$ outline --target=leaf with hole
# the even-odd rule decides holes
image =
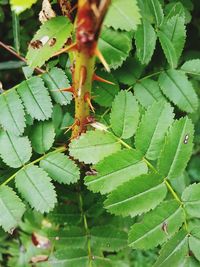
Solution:
[[[187,165],[192,153],[193,141],[194,127],[191,120],[186,117],[178,120],[174,122],[170,128],[166,138],[164,146],[159,158],[158,163],[158,168],[159,172],[169,179],[175,178],[182,174]]]
[[[28,64],[32,67],[36,67],[36,66],[40,67],[59,50],[61,49],[67,40],[71,35],[72,29],[72,25],[70,21],[67,17],[62,16],[58,16],[56,17],[51,19],[45,22],[40,28],[33,38],[29,45],[28,52],[26,57],[27,57]]]
[[[164,202],[157,207],[152,211],[144,215],[140,222],[133,225],[129,233],[129,246],[135,249],[144,249],[146,250],[157,246],[168,240],[172,236],[178,231],[184,220],[184,214],[183,210],[180,206],[174,199],[170,201]]]

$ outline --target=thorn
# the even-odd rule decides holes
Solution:
[[[57,90],[52,90],[50,91],[57,92],[72,92],[70,93],[74,94],[74,88],[72,86],[68,88],[56,89]]]
[[[93,113],[95,113],[95,110],[91,102],[91,97],[89,92],[86,92],[84,96],[84,101],[88,103],[89,106]]]
[[[53,55],[54,56],[52,57],[57,56],[65,52],[72,51],[77,51],[77,43],[74,43],[70,45],[69,46],[62,49],[57,52]]]
[[[110,72],[110,70],[109,66],[104,57],[98,48],[96,48],[94,53],[99,59],[103,65],[104,67],[107,71],[108,72]]]
[[[100,17],[100,13],[95,3],[92,3],[91,6],[91,8],[95,16],[98,18]]]
[[[115,85],[116,84],[103,78],[95,74],[93,74],[93,80],[106,83],[111,85]]]
[[[74,123],[72,125],[65,128],[63,129],[68,129],[63,133],[65,134],[71,130],[73,130],[75,126],[79,126],[80,125],[80,121],[77,119],[75,119]]]

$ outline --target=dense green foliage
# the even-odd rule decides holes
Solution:
[[[51,1],[57,16],[50,19],[39,26],[38,14],[41,9],[41,2],[32,0],[16,1],[0,0],[0,41],[11,44],[17,53],[23,55],[27,60],[27,64],[17,60],[13,61],[13,57],[1,48],[0,76],[3,86],[0,99],[0,224],[2,228],[0,235],[0,261],[3,266],[14,266],[19,267],[32,266],[73,267],[77,266],[120,267],[164,267],[172,266],[177,267],[200,266],[200,137],[200,53],[198,45],[200,35],[199,16],[200,4],[198,0],[113,0],[105,19],[98,45],[110,68],[110,73],[106,73],[101,63],[97,60],[96,73],[115,84],[109,84],[93,81],[92,92],[95,111],[95,122],[89,123],[87,131],[78,138],[71,141],[68,127],[74,123],[74,103],[72,93],[60,90],[68,87],[72,84],[71,61],[71,53],[64,53],[54,58],[54,54],[61,49],[69,37],[73,38],[76,28],[67,17],[62,16],[56,1]],[[33,47],[39,41],[39,47]]]

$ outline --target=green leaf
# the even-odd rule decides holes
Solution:
[[[170,40],[173,46],[176,53],[177,59],[178,61],[182,53],[184,47],[186,36],[186,32],[184,22],[185,22],[184,17],[181,17],[177,15],[165,21],[165,23],[163,23],[160,29],[163,34]]]
[[[173,109],[170,105],[169,103],[158,101],[160,102],[154,102],[154,104],[148,108],[144,115],[143,115],[135,136],[135,143],[136,149],[140,150],[147,158],[153,160],[157,159],[160,153],[160,151],[163,145],[165,135],[167,131],[169,126],[172,124],[174,115],[173,113]]]
[[[198,261],[194,258],[192,256],[188,255],[189,256],[186,256],[181,264],[181,267],[199,267],[199,261]]]
[[[126,216],[130,215],[132,217],[139,215],[148,211],[156,207],[166,196],[167,190],[162,178],[158,175],[154,174],[146,174],[139,176],[134,179],[127,182],[118,187],[118,188],[108,195],[107,199],[104,203],[106,209],[112,214]]]
[[[27,137],[19,137],[7,132],[1,131],[0,132],[0,153],[1,157],[5,163],[9,166],[13,168],[18,168],[25,164],[30,158],[32,154],[32,149],[30,143],[30,142]]]
[[[191,113],[196,111],[198,107],[198,98],[193,88],[192,84],[188,79],[186,75],[181,71],[177,70],[172,70],[172,69],[166,71],[159,76],[159,80],[158,81],[162,91],[170,100],[182,110]]]
[[[97,130],[93,131],[89,131],[84,134],[82,134],[79,138],[72,141],[69,146],[70,155],[76,159],[83,162],[88,163],[92,163],[94,164],[98,162],[104,158],[104,157],[108,156],[121,149],[121,146],[117,139],[111,133]]]
[[[160,31],[159,30],[157,34],[159,38],[159,40],[160,42],[164,53],[167,60],[171,68],[176,68],[178,63],[178,59],[177,56],[176,51],[171,40],[170,40],[166,34]]]
[[[52,230],[51,229],[47,232],[47,236],[55,245],[57,249],[61,248],[68,249],[76,249],[80,248],[84,249],[86,247],[87,243],[87,237],[83,230],[84,229],[78,228],[80,227],[71,226],[66,229]]]
[[[141,15],[140,15],[138,6],[136,0],[128,1],[130,0],[113,0],[108,10],[108,14],[107,14],[105,19],[104,24],[109,27],[113,27],[115,30],[119,30],[118,29],[127,31],[136,30],[137,27],[140,23],[140,19]]]
[[[181,70],[182,70],[186,73],[192,75],[192,76],[195,75],[199,76],[200,74],[200,59],[192,59],[194,60],[189,60],[184,63],[181,68]]]
[[[91,236],[91,246],[96,247],[99,249],[101,249],[107,251],[118,251],[126,247],[127,247],[127,233],[124,231],[116,228],[111,225],[105,225],[103,226],[97,226],[92,228],[90,232]]]
[[[127,58],[127,59],[123,64],[121,67],[114,71],[115,76],[119,82],[131,86],[137,82],[141,75],[144,69],[144,67],[139,61],[136,57],[131,56]]]
[[[116,31],[110,28],[104,27],[101,34],[98,44],[99,48],[106,60],[110,67],[111,68],[115,69],[119,67],[128,56],[130,51],[132,47],[132,37],[130,33],[121,31]]]
[[[160,3],[159,0],[147,0],[149,7],[150,10],[153,16],[157,27],[161,25],[163,21],[164,16],[162,8]]]
[[[189,186],[184,190],[182,195],[182,199],[184,203],[185,208],[187,212],[190,216],[200,218],[199,209],[200,201],[199,197],[200,193],[200,183],[195,183]]]
[[[136,130],[139,120],[139,108],[136,100],[132,93],[130,92],[125,91],[121,90],[115,98],[112,104],[112,109],[110,115],[110,120],[111,126],[115,134],[120,137],[124,139],[128,139],[128,138],[132,137]]]
[[[73,267],[82,266],[80,267],[85,267],[89,266],[89,260],[87,251],[79,249],[63,249],[65,250],[60,250],[56,251],[53,255],[50,256],[47,263],[41,263],[40,266],[45,267],[67,267],[65,266]]]
[[[51,19],[47,21],[41,26],[39,30],[35,35],[31,42],[33,45],[35,42],[39,42],[39,48],[33,47],[30,43],[27,55],[28,64],[32,67],[36,67],[36,66],[40,67],[50,58],[60,49],[61,49],[67,40],[71,35],[72,29],[72,25],[70,21],[67,17],[62,16],[58,16],[56,17]]]
[[[51,148],[53,143],[54,143],[55,135],[54,127],[52,121],[46,121],[42,122],[38,122],[34,123],[34,125],[31,129],[29,137],[32,144],[32,146],[35,152],[36,152],[39,154],[43,154]]]
[[[112,104],[113,99],[114,101],[115,96],[119,91],[119,86],[116,80],[111,73],[106,73],[108,72],[100,71],[102,72],[97,72],[98,75],[103,78],[109,81],[115,83],[112,85],[105,83],[94,81],[92,91],[94,97],[94,101],[100,105],[101,106],[106,107],[110,107]]]
[[[48,212],[53,209],[54,206],[56,202],[56,195],[53,184],[52,185],[51,180],[45,171],[40,168],[36,166],[29,166],[19,171],[15,179],[16,186],[23,197],[34,209],[41,212],[41,213]]]
[[[154,29],[151,25],[148,20],[144,19],[143,19],[142,23],[138,28],[135,34],[136,52],[136,54],[141,63],[147,65],[150,61],[152,57],[154,50],[155,50],[156,42],[157,37]]]
[[[7,231],[12,231],[19,223],[23,214],[25,211],[25,207],[18,196],[16,194],[10,187],[6,186],[1,186],[0,189],[0,214],[1,212],[0,220],[0,224],[6,232]]]
[[[147,173],[148,169],[146,165],[142,160],[142,154],[135,150],[129,150],[125,149],[127,150],[122,150],[114,154],[107,157],[94,166],[94,168],[97,172],[97,175],[93,176],[85,176],[85,183],[88,188],[94,192],[101,192],[102,194],[110,192],[116,188],[123,183],[128,181],[142,174]]]
[[[189,238],[189,247],[192,253],[196,258],[199,262],[200,260],[200,253],[199,249],[200,243],[200,227],[195,227],[191,232]]]
[[[66,203],[62,203],[60,201],[50,213],[49,213],[47,218],[52,222],[53,222],[57,225],[59,224],[63,224],[63,222],[67,223],[69,225],[74,225],[78,224],[76,223],[81,221],[81,216],[80,211],[78,206],[74,205],[66,205]]]
[[[37,77],[33,77],[28,80],[22,82],[17,88],[17,90],[24,103],[25,106],[28,114],[30,114],[32,118],[34,118],[38,120],[46,120],[50,118],[52,113],[52,105],[50,97],[47,88],[45,87],[43,82],[41,78]]]
[[[180,206],[174,199],[170,201],[164,202],[155,209],[144,215],[141,222],[137,223],[133,225],[129,234],[129,244],[132,248],[137,249],[144,249],[146,250],[157,246],[161,244],[171,237],[174,233],[178,231],[184,220],[184,214],[183,210]]]
[[[160,255],[157,260],[153,267],[159,267],[180,266],[188,252],[188,240],[187,233],[185,230],[181,230],[164,245],[160,252]]]
[[[38,1],[36,0],[25,0],[27,1],[21,0],[10,0],[11,8],[16,14],[20,14],[21,13],[27,9],[31,8],[32,5]]]
[[[163,100],[165,100],[165,98],[162,93],[158,84],[158,82],[148,78],[149,79],[146,79],[142,80],[134,85],[134,91],[136,99],[139,101],[142,106],[146,108],[151,105],[156,101]]]
[[[192,153],[193,143],[193,135],[194,131],[192,121],[186,117],[174,122],[169,131],[167,135],[165,143],[158,162],[158,166],[159,172],[169,179],[175,178],[182,174],[190,158]]]
[[[16,135],[20,135],[24,132],[25,124],[25,114],[23,108],[23,106],[19,97],[15,90],[10,90],[0,96],[0,104],[1,108],[0,117],[0,122],[4,129]]]
[[[66,105],[70,103],[72,99],[72,94],[69,92],[58,91],[61,89],[67,88],[71,87],[70,86],[69,80],[62,69],[55,67],[48,72],[42,75],[42,77],[52,97],[55,101],[57,103],[61,105]]]
[[[46,157],[40,161],[40,167],[44,169],[49,175],[52,179],[61,183],[67,184],[74,183],[78,181],[80,177],[80,173],[79,169],[73,161],[68,157],[62,153],[51,153]]]

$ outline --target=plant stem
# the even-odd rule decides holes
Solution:
[[[90,108],[93,109],[91,102],[91,90],[95,66],[96,53],[97,49],[97,43],[99,36],[104,17],[110,3],[110,0],[92,0],[94,1],[78,0],[78,8],[76,20],[76,40],[75,42],[77,51],[75,55],[73,75],[73,86],[75,101],[75,123],[72,129],[72,139],[78,137],[82,133],[86,131],[87,123],[87,119],[90,113]],[[98,14],[93,11],[95,10]]]
[[[89,267],[92,267],[92,253],[91,249],[90,234],[87,221],[87,218],[83,209],[83,199],[80,191],[79,193],[79,201],[81,214],[83,221],[85,231],[87,238],[87,245],[88,255],[89,263]]]
[[[27,63],[27,60],[18,53],[12,49],[9,45],[7,45],[0,41],[0,47],[4,48],[6,50],[22,61],[26,63]],[[38,74],[46,73],[44,72],[46,71],[40,68],[36,67],[35,70]]]

